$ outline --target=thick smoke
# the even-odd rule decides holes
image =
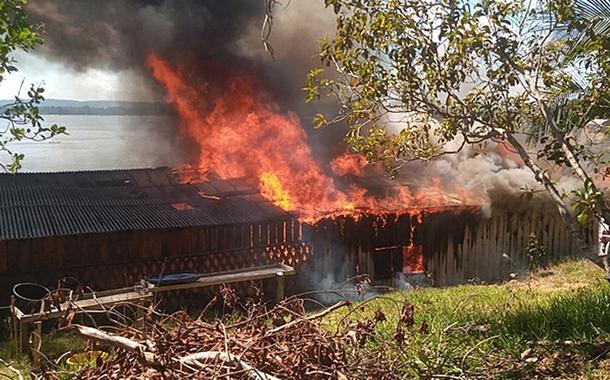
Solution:
[[[165,1],[151,0],[113,0],[109,1],[73,0],[34,0],[29,3],[29,10],[33,22],[41,23],[45,30],[43,51],[48,56],[62,61],[78,69],[98,67],[120,70],[143,67],[144,59],[151,50],[163,55],[198,53],[205,57],[225,59],[235,55],[234,43],[242,36],[245,28],[254,20],[261,20],[262,3],[254,1],[191,1],[169,0]]]
[[[330,160],[346,149],[343,139],[346,131],[341,126],[314,132],[310,125],[315,112],[336,110],[336,105],[322,102],[305,106],[302,89],[306,72],[317,64],[318,39],[326,35],[332,35],[334,28],[334,16],[331,10],[324,7],[322,0],[294,0],[286,6],[277,6],[274,11],[275,19],[271,42],[276,52],[275,60],[265,51],[260,40],[261,26],[264,18],[265,4],[263,0],[111,0],[104,1],[84,0],[31,0],[28,6],[33,22],[43,24],[45,42],[40,51],[49,58],[60,61],[77,70],[100,68],[133,73],[133,80],[123,86],[126,94],[140,94],[144,92],[162,100],[164,93],[150,75],[145,63],[148,53],[154,52],[173,62],[187,63],[194,68],[192,81],[206,80],[211,86],[223,84],[223,73],[244,69],[256,72],[283,110],[297,112],[308,135],[311,146],[323,167],[328,169]],[[429,185],[429,178],[438,178],[446,191],[465,189],[485,193],[494,201],[517,197],[523,187],[539,189],[530,173],[520,165],[515,156],[492,145],[485,148],[485,155],[474,149],[467,149],[458,155],[450,156],[429,163],[408,165],[402,172],[401,181],[414,187]]]
[[[319,1],[295,0],[287,6],[276,5],[271,42],[276,51],[275,60],[264,50],[260,37],[265,9],[264,0],[110,0],[104,1],[82,0],[30,0],[29,9],[33,23],[43,24],[45,42],[39,51],[49,58],[60,61],[75,69],[84,71],[92,67],[133,73],[133,81],[124,85],[123,92],[134,97],[146,92],[149,98],[163,99],[163,91],[151,77],[145,64],[146,56],[152,51],[171,61],[201,65],[199,73],[207,83],[223,77],[222,70],[237,70],[243,68],[257,72],[267,87],[284,110],[298,112],[304,126],[312,125],[313,114],[325,109],[330,110],[333,105],[321,103],[305,106],[302,88],[307,71],[318,64],[317,57],[318,42],[321,37],[332,33],[334,26],[334,14]],[[337,128],[310,134],[314,151],[323,158],[329,159],[345,148],[341,143],[344,131]]]
[[[135,75],[147,79],[144,83],[148,90],[161,93],[146,71],[145,58],[151,51],[169,57],[197,55],[199,59],[213,59],[217,61],[235,62],[235,43],[249,24],[260,17],[262,6],[255,1],[197,1],[113,0],[109,1],[75,0],[33,0],[28,4],[32,22],[43,25],[45,42],[40,51],[48,57],[60,61],[77,70],[85,70],[92,67],[119,71],[133,71]],[[130,83],[125,83],[124,92],[131,92]]]

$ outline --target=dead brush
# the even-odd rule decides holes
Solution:
[[[353,323],[345,321],[346,328],[333,332],[324,327],[323,320],[338,310],[352,307],[349,301],[343,300],[314,314],[306,314],[303,300],[292,297],[270,308],[258,302],[250,301],[245,304],[245,312],[230,323],[221,319],[209,322],[200,317],[195,319],[183,312],[166,315],[156,313],[151,309],[132,326],[114,327],[110,329],[94,328],[72,323],[68,328],[76,330],[85,337],[113,347],[116,352],[106,361],[73,374],[75,378],[86,380],[91,379],[256,379],[265,380],[288,379],[399,379],[394,370],[383,364],[382,352],[371,352],[365,355],[353,355],[354,351],[370,337],[376,325],[385,321],[379,315]],[[44,372],[47,378],[65,378],[65,372],[48,370]]]

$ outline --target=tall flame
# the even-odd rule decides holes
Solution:
[[[263,194],[271,197],[276,204],[289,210],[297,207],[305,215],[313,216],[323,211],[339,209],[347,200],[346,195],[336,189],[332,178],[324,174],[315,161],[306,140],[306,135],[295,114],[281,114],[276,104],[261,101],[261,92],[253,76],[246,74],[240,74],[231,79],[223,94],[215,99],[207,99],[206,87],[196,88],[194,84],[186,82],[178,71],[157,55],[151,54],[147,59],[153,75],[166,89],[168,98],[175,106],[180,118],[180,128],[199,143],[199,170],[204,171],[213,171],[224,178],[246,177],[256,178]],[[208,111],[206,105],[211,103],[212,107]]]
[[[367,195],[367,190],[354,185],[347,191],[340,191],[331,177],[325,174],[314,158],[305,133],[296,115],[289,113],[282,113],[277,105],[271,101],[254,76],[248,73],[235,74],[228,79],[228,84],[222,87],[220,94],[212,94],[206,83],[197,83],[188,75],[188,71],[169,63],[156,54],[149,54],[147,62],[153,76],[166,90],[168,100],[173,103],[179,116],[181,131],[199,145],[198,169],[202,172],[214,172],[223,178],[245,177],[253,179],[263,195],[285,210],[298,212],[304,220],[313,221],[333,213],[353,213],[361,209],[382,211],[397,210],[415,206],[444,206],[447,202],[440,188],[413,195],[406,187],[396,186],[393,196],[379,200]],[[351,174],[361,175],[365,160],[360,156],[344,156],[333,162],[333,169],[341,175]]]

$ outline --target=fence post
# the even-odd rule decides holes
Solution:
[[[277,272],[276,275],[276,301],[277,303],[281,302],[284,298],[284,280],[285,280],[283,272]]]
[[[36,321],[34,324],[34,330],[32,334],[32,344],[30,348],[31,349],[32,361],[33,369],[38,371],[41,367],[41,353],[40,353],[42,341],[42,321]]]

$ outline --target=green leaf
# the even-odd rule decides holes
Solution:
[[[316,128],[320,128],[325,127],[328,123],[324,115],[320,113],[317,113],[314,117],[314,127]]]
[[[589,219],[589,214],[588,212],[584,212],[577,215],[577,220],[580,224],[584,224],[583,225],[587,223]]]

